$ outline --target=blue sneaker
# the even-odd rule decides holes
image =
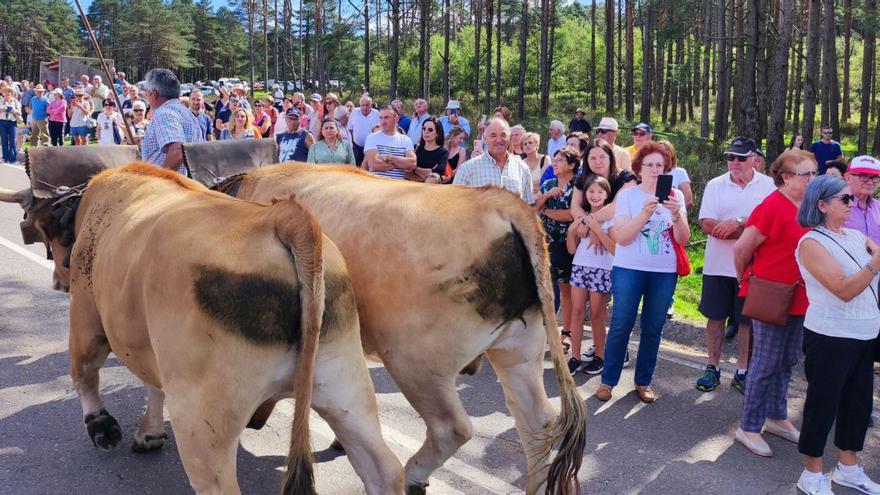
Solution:
[[[738,372],[734,374],[734,377],[731,383],[731,386],[742,394],[744,395],[746,386],[747,374],[748,373],[744,373],[740,374]]]
[[[701,391],[707,392],[712,391],[720,384],[720,372],[714,365],[708,365],[703,374],[696,382],[696,388]]]

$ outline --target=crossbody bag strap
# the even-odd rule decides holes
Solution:
[[[820,230],[814,228],[810,230],[812,231],[821,234],[831,240],[843,250],[856,265],[861,271],[862,267],[851,253],[845,248],[835,239],[831,236],[824,232]],[[870,282],[868,286],[874,296],[876,301],[880,304],[880,300],[877,294],[874,290]]]

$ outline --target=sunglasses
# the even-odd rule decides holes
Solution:
[[[824,135],[831,135],[834,133],[831,131],[822,131],[821,134]]]
[[[842,195],[830,198],[832,199],[836,198],[840,199],[843,204],[847,206],[856,198],[853,194],[842,194]]]
[[[614,131],[603,129],[598,129],[597,132],[597,134],[601,135],[612,132]]]
[[[145,111],[142,109],[134,109],[133,112],[142,113]]]
[[[435,132],[435,129],[432,127],[423,127],[422,130],[424,132]]]
[[[727,161],[733,161],[735,160],[740,162],[744,162],[750,157],[747,155],[744,156],[731,154],[726,154],[725,157]]]
[[[254,106],[257,107],[263,107],[263,104],[259,103],[255,103]]]

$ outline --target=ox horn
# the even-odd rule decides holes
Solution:
[[[32,189],[25,189],[18,191],[0,188],[0,202],[13,203],[18,203],[23,208],[27,209],[30,204],[33,197]]]

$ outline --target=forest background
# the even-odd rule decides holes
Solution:
[[[880,21],[876,0],[378,0],[234,0],[226,3],[209,0],[93,0],[86,2],[88,16],[105,56],[136,82],[153,66],[174,69],[183,83],[237,76],[250,81],[297,81],[319,92],[334,91],[353,101],[366,89],[380,101],[425,97],[436,115],[450,98],[461,100],[466,117],[489,114],[496,105],[508,105],[516,121],[546,137],[549,118],[570,119],[576,107],[584,108],[594,125],[602,115],[615,115],[625,129],[645,121],[676,145],[681,165],[689,171],[699,201],[705,181],[724,172],[723,145],[734,135],[751,136],[762,144],[770,162],[787,147],[795,132],[803,135],[808,143],[818,135],[819,125],[831,125],[848,158],[865,152],[880,156],[880,105],[877,98],[877,32]],[[62,55],[95,55],[72,3],[65,0],[4,0],[0,13],[0,73],[35,81],[40,63]],[[688,277],[680,286],[684,316],[696,316],[692,303],[699,295],[699,277]],[[699,231],[691,248],[699,272],[702,254]],[[625,131],[619,141],[630,142]]]

